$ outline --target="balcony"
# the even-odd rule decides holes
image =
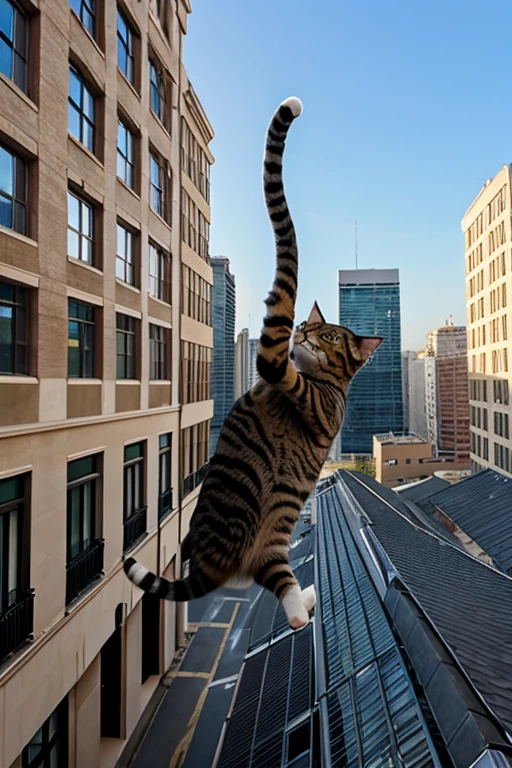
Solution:
[[[66,604],[68,604],[82,592],[102,574],[103,569],[104,547],[104,539],[98,539],[89,548],[72,559],[66,566]]]
[[[124,551],[131,547],[145,535],[147,531],[147,507],[142,507],[136,512],[129,516],[123,523],[124,532],[123,539],[123,547]]]
[[[173,504],[173,490],[174,489],[170,488],[159,496],[158,505],[158,517],[160,521],[167,516],[172,510]]]
[[[197,486],[201,484],[206,474],[208,467],[208,461],[204,465],[194,472],[185,477],[183,481],[182,492],[182,496],[185,497],[194,490]]]
[[[22,592],[16,602],[12,605],[2,614],[0,614],[0,662],[4,660],[7,656],[18,648],[26,641],[32,639],[34,606],[34,590],[30,589]]]

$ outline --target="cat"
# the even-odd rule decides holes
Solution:
[[[223,585],[255,582],[272,591],[283,605],[290,627],[297,629],[306,625],[316,600],[314,586],[301,591],[289,563],[288,550],[294,526],[306,501],[314,488],[333,441],[342,425],[349,382],[382,342],[381,337],[361,337],[347,329],[326,322],[316,302],[308,318],[294,330],[292,351],[289,342],[293,332],[298,269],[298,254],[294,227],[285,198],[282,177],[282,159],[287,133],[294,119],[302,113],[302,103],[292,96],[282,103],[273,116],[267,132],[264,166],[264,191],[266,204],[275,235],[277,268],[272,288],[265,302],[267,309],[258,349],[257,368],[260,377],[254,386],[236,402],[226,419],[201,489],[182,551],[183,560],[189,560],[188,576],[171,582],[150,572],[132,558],[125,559],[124,569],[129,579],[139,587],[164,599],[183,602],[199,597]]]

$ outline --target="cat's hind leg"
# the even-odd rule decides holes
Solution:
[[[273,560],[262,565],[254,578],[257,583],[273,592],[283,605],[290,626],[294,629],[298,629],[306,625],[309,621],[309,609],[305,606],[312,603],[310,594],[303,600],[303,593],[288,562]]]

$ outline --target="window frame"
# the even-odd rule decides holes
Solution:
[[[11,498],[0,503],[1,532],[0,545],[0,617],[19,602],[23,594],[28,590],[30,545],[28,538],[30,534],[30,521],[27,517],[30,506],[30,473],[23,473],[8,477],[0,481],[0,487],[14,481],[17,485],[15,495]],[[16,513],[16,539],[15,546],[16,552],[15,575],[11,570],[11,541],[10,537],[13,513]],[[9,589],[11,577],[14,577],[15,584],[13,589]],[[11,598],[11,592],[15,593]]]
[[[122,117],[118,116],[118,124],[116,144],[117,153],[116,168],[116,176],[134,192],[136,179],[135,174],[135,145],[137,140],[136,136],[127,124]],[[126,154],[120,149],[119,138],[119,133],[121,127],[126,132]],[[121,162],[124,167],[124,175],[119,175],[119,165]],[[128,179],[131,173],[131,180]]]
[[[97,307],[70,297],[68,299],[68,378],[90,379],[95,378],[96,368],[95,350],[96,344],[96,335]],[[70,332],[70,322],[75,322],[79,324],[78,329],[79,367],[78,375],[70,374],[69,343],[71,339]],[[70,315],[72,303],[77,305],[77,312],[79,312],[81,307],[91,310],[92,320]],[[85,336],[86,330],[92,328],[92,336],[88,339],[91,344],[90,349],[85,346],[88,340]],[[85,357],[90,351],[90,358]],[[90,359],[90,367],[86,364]]]
[[[168,280],[171,273],[171,256],[164,249],[149,241],[149,295],[170,305],[171,287]]]
[[[0,177],[0,200],[6,200],[10,202],[11,208],[11,219],[10,224],[4,223],[0,220],[0,225],[10,230],[26,236],[28,232],[27,210],[28,188],[28,168],[27,163],[23,158],[2,142],[0,142],[0,151],[11,157],[12,163],[12,167],[10,183],[12,193],[1,186],[2,182]]]
[[[136,235],[122,223],[118,221],[116,224],[116,278],[121,280],[128,285],[136,288],[135,273],[135,261],[134,240]],[[124,254],[120,252],[119,229],[124,231],[125,250]],[[118,272],[119,264],[122,264],[123,277]],[[129,275],[131,269],[131,280],[126,278],[130,276]],[[128,247],[128,242],[131,245]]]
[[[5,0],[12,8],[12,40],[0,28],[0,46],[4,45],[11,51],[11,69],[10,74],[2,73],[17,86],[23,93],[28,94],[28,66],[29,44],[29,18],[19,5],[11,0]],[[21,73],[15,64],[20,61],[21,69]],[[21,22],[23,27],[20,32],[18,28]]]
[[[146,441],[143,440],[124,446],[123,469],[123,521],[125,522],[146,507],[146,478],[145,480]],[[133,505],[129,511],[127,502],[128,498],[127,489],[128,484],[132,486],[131,498],[135,501],[135,495],[134,491],[136,484],[136,478],[138,474],[139,480],[140,497],[138,506]],[[135,446],[140,446],[141,452],[140,456],[135,457],[131,459],[126,459],[127,450]],[[131,470],[134,470],[133,474]]]
[[[71,89],[68,84],[68,133],[83,145],[91,153],[95,154],[96,138],[96,114],[97,100],[94,93],[89,87],[81,71],[75,64],[69,61],[69,79],[70,81],[72,72],[80,83],[80,104],[77,104],[71,96]],[[70,121],[69,117],[70,111],[72,107],[79,116],[79,136],[75,136],[70,129]],[[86,92],[92,103],[92,119],[84,112],[84,92]],[[84,123],[87,123],[91,131],[91,146],[84,141]]]
[[[48,768],[51,764],[51,753],[56,744],[59,744],[57,768],[64,768],[68,765],[69,729],[69,710],[68,697],[66,696],[57,707],[45,721],[40,728],[25,747],[22,753],[22,768]],[[41,751],[31,760],[29,760],[29,752],[30,744],[37,736],[41,731]],[[53,734],[50,737],[50,727],[52,719],[57,714],[57,726]]]
[[[150,149],[149,151],[150,159],[150,172],[149,176],[150,190],[150,208],[165,221],[165,204],[164,173],[164,169],[161,163],[161,158]],[[158,176],[159,174],[158,184],[154,183],[152,171],[154,167],[153,162],[158,169]],[[158,197],[158,207],[154,207],[153,202],[153,191],[155,191]]]
[[[167,347],[169,334],[168,329],[163,326],[153,323],[149,323],[149,337],[150,359],[150,373],[149,377],[150,381],[167,381],[171,379],[168,376],[168,354]]]
[[[2,357],[0,357],[0,375],[30,376],[30,361],[29,357],[31,328],[30,323],[30,289],[4,280],[0,278],[0,287],[5,284],[13,289],[14,300],[10,301],[0,296],[0,324],[5,319],[2,315],[2,307],[13,308],[13,314],[11,321],[13,329],[11,335],[12,340],[10,354],[12,363],[9,370],[2,368]],[[18,327],[25,331],[23,340],[19,338]],[[25,318],[20,322],[19,315],[23,310]],[[24,301],[18,298],[21,292]],[[22,354],[23,363],[19,365]]]
[[[75,261],[79,261],[88,265],[96,267],[95,248],[96,211],[94,206],[87,200],[69,188],[67,200],[68,206],[68,217],[67,230],[68,234],[67,249],[67,256]],[[69,217],[70,213],[70,198],[74,198],[78,203],[79,229],[75,229],[70,223]],[[78,256],[74,256],[69,253],[69,232],[76,234],[78,238]],[[88,209],[90,214],[91,228],[91,234],[89,235],[84,232],[83,222],[84,220],[84,208]],[[88,257],[88,252],[83,259],[84,247],[86,243],[90,244],[90,260]]]
[[[129,83],[133,86],[135,85],[135,40],[136,34],[132,25],[129,21],[124,11],[117,4],[117,67]],[[119,49],[120,44],[122,47],[126,56],[127,72],[120,65]],[[119,23],[121,19],[126,29],[126,38],[125,40],[120,32]]]
[[[150,109],[160,122],[164,125],[164,119],[166,107],[164,73],[162,67],[154,56],[150,52],[149,57],[149,69],[150,91]],[[159,108],[155,109],[156,102]]]
[[[94,454],[67,462],[67,500],[66,561],[68,566],[85,553],[93,548],[98,538],[97,524],[98,498],[98,481],[102,478],[99,465],[100,459],[100,454]],[[72,492],[79,488],[79,524],[80,550],[72,555],[72,532],[73,528],[72,511]],[[87,474],[81,475],[71,480],[69,478],[70,467],[85,459],[92,459],[92,471]],[[88,545],[84,546],[85,536],[85,486],[90,486],[90,503],[91,501],[89,528],[90,528]]]
[[[95,0],[70,0],[70,7],[80,21],[84,28],[93,39],[95,39],[96,25],[96,15]],[[90,19],[90,27],[84,20],[84,8],[88,15],[86,18]],[[78,10],[74,7],[73,2],[76,6],[80,6]]]
[[[137,376],[137,334],[138,326],[136,317],[119,312],[116,312],[116,380],[135,380]],[[119,367],[120,359],[122,362],[121,376]],[[121,352],[119,343],[122,338],[122,347]]]
[[[158,465],[159,469],[158,482],[159,499],[158,508],[158,514],[159,520],[163,519],[172,509],[172,492],[170,498],[170,505],[164,507],[163,502],[165,495],[172,491],[172,433],[165,433],[159,436],[159,452]],[[166,475],[168,480],[165,489],[163,486],[163,481]]]

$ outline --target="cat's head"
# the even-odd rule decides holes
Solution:
[[[353,377],[365,364],[373,352],[379,347],[383,339],[379,337],[364,337],[354,333],[345,327],[331,324],[326,322],[316,302],[312,309],[308,320],[300,324],[295,330],[291,356],[296,366],[300,371],[319,377],[334,378],[347,385]]]

